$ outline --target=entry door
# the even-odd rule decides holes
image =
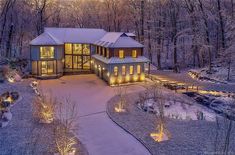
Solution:
[[[52,61],[42,61],[41,66],[41,70],[42,74],[47,75],[55,73],[54,72],[54,62]]]

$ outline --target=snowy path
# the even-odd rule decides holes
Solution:
[[[149,155],[149,153],[145,147],[134,138],[123,130],[110,120],[106,113],[106,103],[111,97],[115,95],[114,89],[110,87],[100,79],[94,75],[79,75],[77,76],[65,76],[58,80],[46,80],[41,82],[43,89],[51,90],[53,94],[60,98],[69,95],[71,96],[72,100],[76,101],[78,105],[77,110],[79,117],[78,123],[80,128],[76,134],[81,141],[87,148],[90,155]],[[144,89],[142,87],[133,85],[128,87],[128,92],[138,91]]]
[[[174,73],[171,71],[159,71],[153,70],[155,71],[151,71],[152,74],[162,78],[166,79],[170,81],[174,81],[183,82],[185,83],[197,85],[201,87],[202,89],[207,90],[223,91],[230,92],[234,92],[235,94],[235,84],[218,84],[204,81],[199,81],[195,79],[193,79],[188,75],[186,71],[184,71],[179,74]]]

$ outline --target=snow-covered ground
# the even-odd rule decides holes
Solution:
[[[149,155],[147,149],[134,138],[123,130],[110,120],[106,113],[106,103],[109,99],[115,95],[114,88],[109,87],[106,83],[94,75],[79,75],[75,76],[65,76],[59,79],[55,80],[48,80],[40,81],[41,86],[45,90],[50,90],[59,100],[69,95],[73,101],[77,102],[77,108],[76,110],[80,117],[76,120],[79,127],[78,131],[75,133],[81,141],[86,147],[90,155]],[[134,92],[143,90],[142,86],[132,85],[128,87],[127,92]]]
[[[164,115],[169,118],[181,120],[198,120],[215,121],[216,119],[217,114],[212,110],[211,110],[204,106],[199,104],[191,98],[179,93],[175,93],[175,92],[163,87],[161,87],[160,92],[161,92],[162,104],[164,104]],[[158,98],[156,102],[151,94],[152,93],[147,93],[150,94],[147,98],[142,105],[142,103],[138,103],[137,106],[145,111],[152,113],[159,113],[159,100]]]
[[[212,121],[216,121],[216,114],[211,110],[209,110],[197,104],[188,104],[176,101],[177,102],[171,101],[165,101],[164,104],[168,106],[165,106],[164,109],[164,115],[169,118],[183,120],[201,120]],[[151,107],[153,107],[155,112],[158,113],[159,110],[158,105],[153,99],[149,99],[145,101],[145,105]],[[202,116],[199,115],[202,114]]]
[[[191,78],[188,74],[188,70],[181,71],[181,73],[175,73],[172,71],[166,71],[152,70],[151,73],[159,78],[165,79],[166,80],[171,81],[188,84],[192,85],[196,85],[200,87],[201,89],[205,90],[209,90],[222,91],[231,92],[235,93],[235,83],[221,84],[204,81],[199,81],[196,79]]]

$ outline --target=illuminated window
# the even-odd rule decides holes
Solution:
[[[44,59],[45,58],[54,58],[54,47],[46,46],[44,47],[40,47],[40,58]]]
[[[132,50],[132,57],[135,58],[137,57],[137,50]]]
[[[134,66],[130,66],[130,75],[133,75],[134,71]]]
[[[82,54],[82,44],[73,44],[73,54]]]
[[[126,66],[122,66],[122,75],[126,75]]]
[[[137,65],[137,74],[140,74],[141,72],[141,66],[139,65]]]
[[[124,58],[124,50],[119,50],[119,58]]]
[[[52,73],[54,73],[54,62],[52,61],[42,61],[41,64],[41,71],[42,75],[54,74]]]
[[[72,54],[72,44],[65,44],[65,54]]]
[[[83,44],[83,54],[86,55],[90,55],[90,45],[88,44]]]
[[[116,65],[114,68],[114,76],[118,76],[118,67]]]
[[[107,51],[106,56],[108,59],[109,57],[109,49],[107,47],[106,53]]]

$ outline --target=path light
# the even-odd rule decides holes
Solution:
[[[7,78],[8,82],[12,83],[16,82],[15,81],[13,77],[9,77]]]
[[[156,142],[160,142],[169,140],[171,136],[169,132],[166,128],[164,123],[162,122],[158,125],[157,130],[158,131],[151,133],[150,132],[150,137]]]
[[[124,112],[126,112],[125,106],[126,102],[125,93],[126,95],[126,88],[124,87],[117,87],[116,89],[116,93],[119,98],[119,102],[118,103],[115,107],[115,109],[114,107],[115,112],[119,113]]]

